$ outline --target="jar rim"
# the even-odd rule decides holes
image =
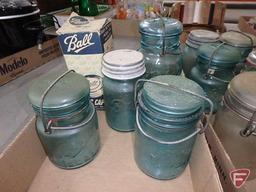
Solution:
[[[106,76],[112,79],[121,80],[127,80],[136,78],[142,76],[146,71],[145,62],[144,57],[142,53],[138,51],[127,49],[119,49],[121,50],[117,50],[106,53],[103,57],[102,64],[102,73]]]

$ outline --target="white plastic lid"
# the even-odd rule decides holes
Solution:
[[[121,50],[117,50],[106,53],[103,57],[102,66],[102,73],[106,76],[112,79],[123,80],[133,79],[139,77],[144,74],[146,70],[145,65],[144,58],[142,53],[134,50],[126,49],[119,49]]]
[[[194,48],[198,48],[201,45],[205,43],[213,43],[218,41],[219,39],[219,34],[215,32],[206,30],[202,30],[201,29],[197,30],[192,30],[190,33],[186,42],[186,44]]]

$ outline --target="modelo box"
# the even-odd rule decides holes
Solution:
[[[69,18],[57,32],[59,41],[65,60],[68,69],[71,70],[71,69],[83,75],[90,81],[91,95],[91,99],[97,109],[103,109],[104,107],[103,95],[102,86],[102,78],[101,67],[102,57],[104,53],[110,51],[112,47],[112,31],[111,20],[106,18],[100,19],[96,19],[89,17],[84,17],[80,16],[73,12]]]

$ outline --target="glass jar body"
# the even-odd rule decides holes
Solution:
[[[53,129],[50,133],[46,133],[40,117],[37,117],[36,123],[36,127],[38,135],[43,146],[51,162],[58,167],[65,169],[72,169],[80,167],[88,163],[93,160],[100,147],[100,138],[99,134],[98,125],[97,115],[95,111],[94,106],[90,103],[90,114],[80,123],[81,125],[76,128],[72,129],[64,129],[66,130],[61,129],[57,130]],[[84,124],[83,123],[88,121],[88,123]]]
[[[182,55],[177,52],[180,52],[178,51],[174,51],[178,53],[174,53],[167,53],[163,55],[161,54],[157,51],[153,51],[150,49],[141,48],[139,51],[142,53],[143,53],[145,60],[146,72],[145,76],[147,79],[151,78],[155,76],[162,75],[180,75],[182,71]]]
[[[224,147],[226,151],[230,157],[235,168],[245,168],[250,169],[251,173],[256,173],[256,157],[255,153],[256,147],[256,137],[252,135],[248,137],[242,137],[239,132],[247,127],[249,121],[245,119],[224,105],[220,107],[220,108],[216,115],[214,125],[214,129]],[[256,178],[256,174],[251,174],[249,179],[252,179]]]
[[[126,80],[117,80],[104,76],[103,79],[103,84],[104,100],[106,116],[107,122],[110,127],[116,130],[125,132],[134,130],[135,120],[135,112],[134,95],[135,85],[136,81],[142,77],[142,76],[134,79]]]
[[[211,76],[207,77],[207,69],[208,71],[207,65],[203,66],[199,64],[196,65],[196,66],[192,68],[190,76],[190,79],[198,83],[204,90],[208,96],[212,101],[214,105],[214,109],[213,107],[214,112],[216,112],[219,106],[226,91],[228,86],[228,82],[234,77],[232,69],[229,69],[218,71],[217,70],[212,78]],[[217,79],[213,78],[217,76]]]
[[[152,124],[152,120],[144,116],[139,113],[139,123],[142,130],[149,135],[155,139],[153,140],[144,135],[137,125],[135,132],[134,156],[137,166],[146,174],[154,178],[164,180],[169,179],[173,179],[179,176],[185,169],[187,165],[192,151],[196,136],[191,138],[186,141],[176,144],[164,144],[154,141],[157,140],[170,142],[175,141],[182,139],[195,132],[198,119],[192,122],[185,124],[164,124],[164,126],[168,126],[169,128],[163,127],[156,122]]]
[[[191,71],[194,66],[196,65],[197,61],[197,55],[198,51],[197,51],[198,49],[191,47],[186,44],[184,47],[183,52],[183,71],[186,77],[189,78],[190,74]]]

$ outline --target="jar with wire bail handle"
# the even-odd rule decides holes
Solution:
[[[28,97],[37,116],[36,119],[36,129],[41,142],[51,162],[60,168],[69,169],[77,168],[82,166],[93,160],[100,147],[100,140],[98,126],[97,115],[94,107],[89,98],[90,90],[89,82],[83,76],[78,74],[73,71],[68,71],[58,77],[56,74],[52,74],[44,76],[36,80],[29,89]]]
[[[199,47],[204,44],[210,43],[214,43],[218,41],[219,41],[219,34],[215,32],[206,30],[198,29],[197,30],[193,30],[189,33],[188,38],[186,41],[185,46],[183,52],[183,71],[186,77],[189,77],[191,70],[196,64],[197,62],[197,56]]]
[[[145,58],[146,72],[145,77],[148,78],[159,75],[164,75],[168,74],[173,75],[180,75],[182,70],[182,53],[179,40],[179,36],[181,35],[183,28],[182,24],[177,20],[169,18],[158,18],[154,19],[147,19],[141,22],[139,28],[141,35],[141,47],[138,51],[142,52]]]
[[[110,127],[116,130],[125,132],[134,130],[135,120],[135,108],[133,103],[134,101],[134,89],[136,81],[142,77],[146,70],[144,60],[143,54],[137,51],[133,50],[125,49],[120,49],[122,50],[117,50],[106,53],[103,57],[102,67],[103,79],[103,88],[105,108],[107,122]]]
[[[250,169],[251,173],[249,179],[253,179],[256,178],[256,157],[255,153],[256,149],[256,88],[255,84],[256,80],[256,72],[244,72],[235,77],[230,83],[223,100],[223,105],[217,113],[214,125],[214,129],[225,149],[236,169],[237,168],[245,168]]]
[[[148,80],[143,79],[137,82],[137,87],[140,83],[144,83],[143,87],[139,92],[137,98],[136,121],[134,152],[134,157],[138,167],[146,174],[154,178],[163,180],[176,178],[184,171],[188,163],[196,137],[199,132],[204,132],[204,129],[208,127],[209,119],[207,119],[207,122],[203,129],[197,128],[198,123],[204,112],[204,103],[208,102],[211,107],[211,111],[208,118],[211,118],[212,109],[213,105],[210,99],[206,98],[203,89],[197,84],[190,80],[180,76],[166,75],[161,75]]]
[[[190,78],[196,82],[202,87],[214,104],[214,112],[216,112],[221,102],[223,96],[226,90],[229,83],[234,76],[234,71],[237,64],[240,60],[240,55],[238,51],[234,48],[229,46],[224,43],[216,43],[212,44],[207,44],[200,46],[198,51],[197,64],[193,67],[191,71]]]
[[[230,31],[224,33],[220,35],[220,40],[226,44],[238,50],[239,51],[241,56],[240,61],[237,66],[235,71],[237,75],[241,70],[244,66],[244,63],[249,54],[256,46],[256,38],[254,35],[239,31],[234,30],[230,30]]]

